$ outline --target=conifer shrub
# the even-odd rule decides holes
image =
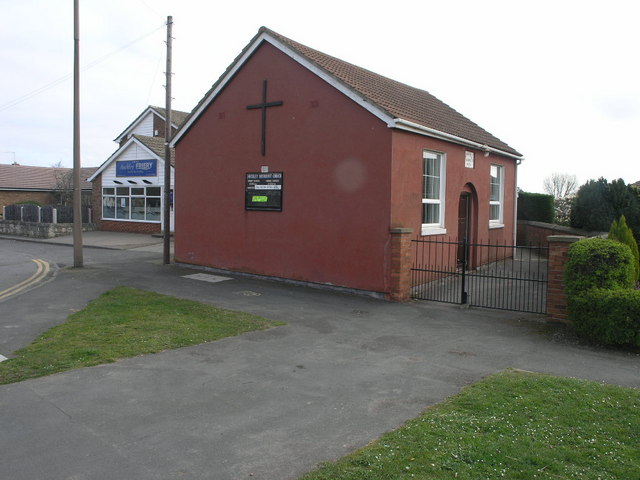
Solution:
[[[629,246],[634,257],[634,282],[637,282],[640,275],[640,254],[637,243],[635,239],[632,231],[627,224],[625,216],[621,214],[619,220],[614,220],[609,231],[608,238],[615,240]]]

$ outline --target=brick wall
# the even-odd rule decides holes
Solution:
[[[391,282],[389,295],[388,296],[390,300],[401,302],[408,301],[411,296],[411,268],[412,264],[411,245],[411,237],[413,230],[409,228],[392,228],[390,232],[391,234]]]
[[[548,237],[549,247],[548,272],[547,297],[547,320],[555,322],[568,323],[567,302],[564,281],[564,271],[567,258],[568,250],[571,244],[579,240],[584,237],[567,235],[553,235]]]
[[[42,205],[47,205],[55,203],[55,198],[51,192],[36,192],[14,191],[0,191],[0,207],[28,201],[34,201],[38,202]]]
[[[161,232],[161,225],[157,223],[133,222],[121,221],[100,220],[98,230],[121,232],[140,233],[145,233],[152,234]]]
[[[582,236],[591,237],[595,236],[606,235],[606,232],[591,232],[571,227],[534,221],[528,221],[518,220],[517,245],[535,245],[546,244],[549,236],[556,235]]]

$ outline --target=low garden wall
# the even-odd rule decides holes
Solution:
[[[2,220],[0,223],[0,234],[14,235],[35,238],[52,238],[65,235],[69,235],[73,233],[73,223],[54,223],[27,222],[12,220]],[[83,225],[83,231],[91,231],[96,229],[96,225],[88,222]]]
[[[535,221],[518,220],[517,233],[517,245],[534,245],[547,244],[547,237],[556,235],[567,236],[594,237],[606,237],[608,232],[595,232],[587,231],[571,227]]]

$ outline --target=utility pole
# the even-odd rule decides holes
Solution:
[[[171,68],[172,54],[172,16],[167,16],[167,35],[166,82],[165,132],[164,193],[164,233],[163,264],[170,264],[171,260],[170,249],[170,199],[171,177],[171,153],[170,142],[172,134],[171,121],[171,88],[172,72]]]
[[[80,170],[81,166],[80,155],[80,124],[79,91],[79,0],[74,0],[74,92],[73,121],[73,245],[74,267],[78,268],[83,266],[82,214],[81,205],[81,179]]]

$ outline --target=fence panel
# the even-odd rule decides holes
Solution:
[[[22,221],[29,222],[39,222],[40,218],[39,217],[39,213],[40,207],[36,205],[28,204],[22,204]]]
[[[19,221],[21,220],[21,205],[14,205],[16,204],[12,205],[5,206],[4,212],[4,220],[8,220]]]
[[[520,246],[504,244],[474,243],[454,240],[432,240],[421,238],[414,240],[415,258],[412,273],[413,298],[451,303],[466,304],[480,307],[538,313],[546,313],[547,258],[549,249],[546,245],[534,246]]]

